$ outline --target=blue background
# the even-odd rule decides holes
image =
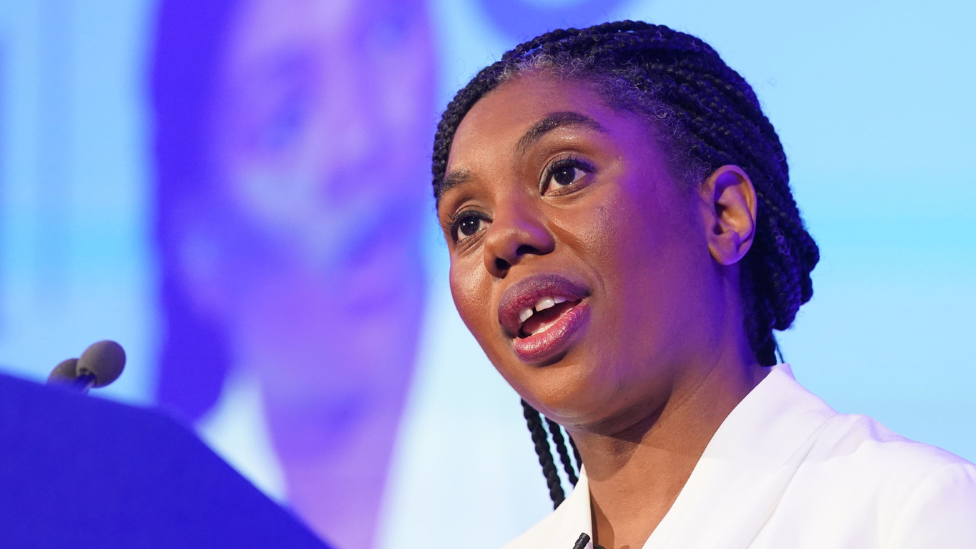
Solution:
[[[976,178],[973,166],[976,72],[976,4],[970,1],[738,2],[659,0],[594,4],[567,0],[528,0],[499,3],[526,15],[508,21],[476,0],[436,0],[432,2],[440,65],[438,109],[479,69],[525,37],[565,23],[587,24],[602,18],[630,18],[662,23],[704,38],[753,85],[788,152],[795,196],[824,257],[814,273],[815,298],[801,310],[794,328],[780,336],[781,349],[801,382],[840,411],[869,414],[901,434],[976,460],[976,371],[971,353],[976,325],[976,240]],[[159,345],[156,253],[151,235],[153,175],[147,74],[155,5],[149,0],[0,0],[0,362],[8,373],[41,380],[56,363],[104,337],[122,341],[129,355],[129,370],[105,395],[132,403],[151,404]],[[430,299],[415,379],[397,448],[381,526],[380,546],[389,547],[437,546],[495,547],[546,514],[548,501],[514,393],[497,376],[458,320],[446,287],[447,255],[431,215],[429,231]],[[237,420],[202,427],[211,441],[259,485],[276,494],[274,458],[243,425],[261,421],[238,414]]]

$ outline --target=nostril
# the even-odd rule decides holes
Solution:
[[[538,250],[532,246],[528,245],[522,245],[517,248],[516,253],[517,256],[520,257],[531,254],[539,254]]]
[[[507,261],[501,258],[495,258],[495,265],[496,269],[500,272],[504,272],[509,269],[510,265]]]

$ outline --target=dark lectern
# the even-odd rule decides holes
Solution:
[[[259,491],[177,422],[156,412],[91,397],[6,376],[0,375],[0,548],[103,548],[107,549],[266,548],[328,549],[303,525]]]

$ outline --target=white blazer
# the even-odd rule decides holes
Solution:
[[[796,382],[787,364],[774,367],[764,380],[736,406],[714,435],[672,507],[642,547],[646,549],[774,549],[856,549],[976,549],[976,466],[939,448],[904,439],[867,416],[840,414]],[[583,473],[575,489],[558,509],[503,549],[572,549],[581,532],[592,535],[589,490]]]

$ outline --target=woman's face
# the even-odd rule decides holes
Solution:
[[[219,73],[210,140],[214,205],[208,205],[210,223],[231,227],[218,232],[227,271],[272,281],[298,277],[336,288],[332,303],[350,302],[352,308],[372,307],[396,286],[388,266],[414,253],[427,196],[421,181],[425,178],[434,95],[433,48],[427,12],[422,0],[242,0],[231,23]],[[238,298],[252,298],[254,283],[241,282]]]
[[[654,131],[641,115],[612,109],[588,83],[562,79],[541,71],[517,76],[480,100],[461,121],[450,151],[444,189],[437,206],[451,255],[450,284],[459,314],[501,374],[528,401],[545,414],[567,426],[613,427],[635,411],[661,405],[681,384],[687,364],[700,363],[713,344],[716,303],[721,302],[715,265],[710,256],[700,194],[672,178]]]

